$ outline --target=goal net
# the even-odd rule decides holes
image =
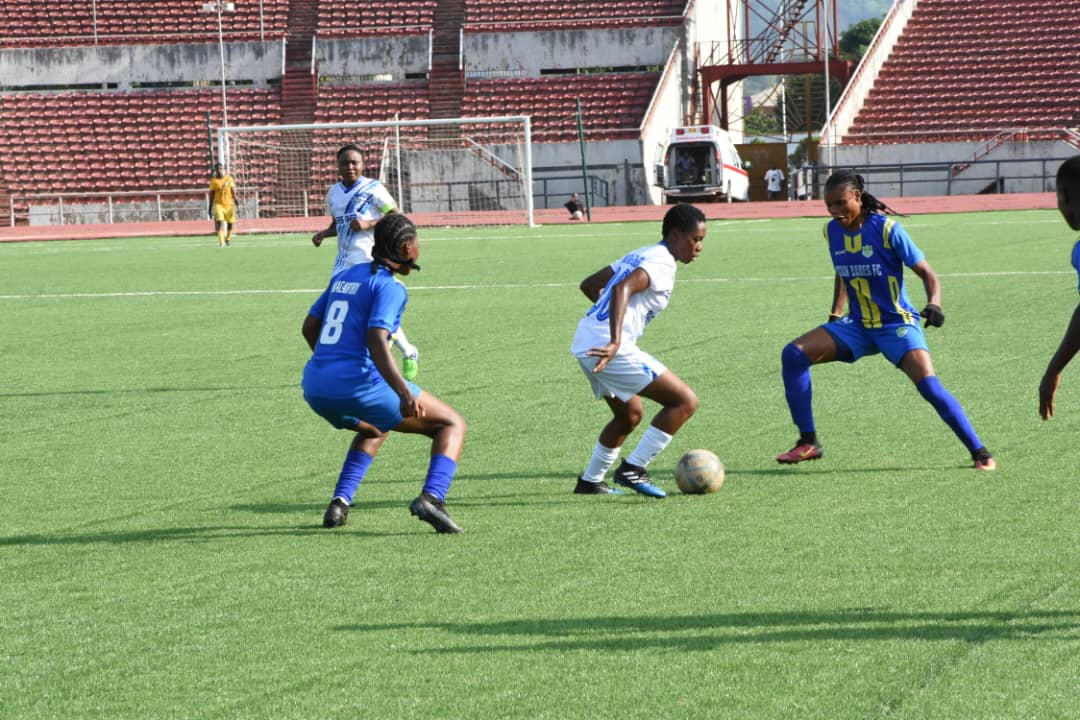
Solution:
[[[241,217],[304,217],[325,215],[326,190],[339,180],[336,167],[336,151],[348,142],[360,147],[365,161],[364,176],[380,179],[396,200],[399,208],[421,224],[525,224],[534,226],[529,118],[525,116],[236,127],[218,128],[219,155],[243,192],[238,203]]]

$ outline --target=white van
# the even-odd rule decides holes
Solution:
[[[665,202],[689,201],[708,202],[722,200],[749,201],[749,176],[733,142],[726,131],[716,126],[703,125],[672,128],[661,162],[656,163],[656,185],[662,189]]]

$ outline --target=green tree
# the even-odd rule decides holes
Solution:
[[[870,43],[883,22],[883,18],[869,18],[851,26],[841,34],[839,45],[841,55],[848,60],[859,62],[868,49]]]
[[[768,113],[762,108],[758,107],[753,109],[744,119],[744,133],[747,135],[776,135],[780,133],[782,128],[779,121],[779,116],[774,113]]]

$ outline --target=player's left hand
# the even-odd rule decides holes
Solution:
[[[930,302],[922,311],[921,314],[924,319],[924,327],[934,326],[935,327],[940,327],[943,325],[945,318],[941,307]]]

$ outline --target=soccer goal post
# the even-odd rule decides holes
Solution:
[[[530,117],[509,116],[397,121],[222,127],[217,128],[219,156],[247,197],[238,199],[242,217],[304,217],[324,215],[326,190],[339,180],[335,156],[341,146],[350,143],[360,147],[365,163],[364,176],[380,179],[394,197],[400,209],[424,224],[526,224],[534,227]]]

